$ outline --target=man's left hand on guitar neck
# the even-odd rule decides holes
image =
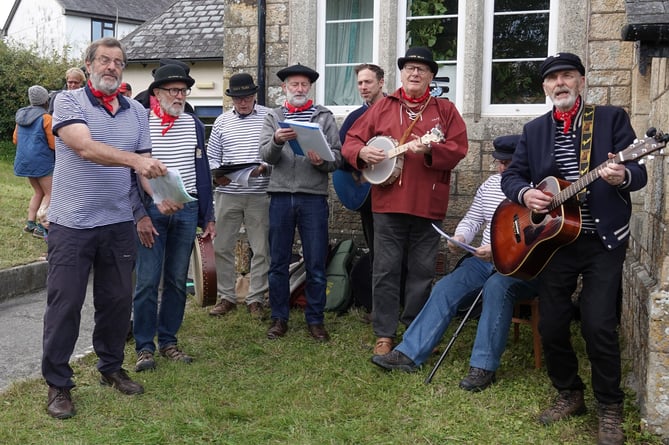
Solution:
[[[624,165],[613,162],[610,162],[600,170],[599,174],[600,178],[607,182],[609,184],[613,186],[619,186],[625,182],[626,176],[626,169]],[[611,159],[615,158],[616,155],[612,153],[608,153],[608,158]]]

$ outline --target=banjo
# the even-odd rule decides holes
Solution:
[[[392,184],[400,175],[403,167],[404,159],[403,153],[407,151],[410,143],[398,145],[396,140],[387,136],[376,136],[368,141],[367,145],[384,150],[386,154],[386,159],[378,163],[367,166],[362,172],[364,178],[371,184],[384,186]],[[443,141],[443,134],[439,125],[438,125],[419,139],[422,144],[427,144],[431,142],[439,142]]]
[[[204,238],[201,234],[197,234],[194,243],[190,261],[190,268],[193,275],[193,279],[195,290],[195,299],[198,305],[202,307],[213,305],[216,303],[217,295],[217,280],[215,264],[215,256],[212,239],[208,237]]]

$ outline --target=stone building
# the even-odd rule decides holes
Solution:
[[[667,25],[669,21],[669,2],[646,0],[547,0],[530,2],[387,0],[350,1],[334,0],[229,0],[226,11],[223,84],[233,74],[240,71],[253,72],[263,89],[262,99],[269,107],[279,104],[282,98],[276,71],[297,61],[317,69],[322,75],[315,85],[316,102],[330,107],[340,120],[358,104],[351,66],[361,62],[375,62],[386,70],[386,85],[390,92],[398,86],[397,58],[411,45],[426,44],[432,46],[440,63],[439,76],[450,78],[448,97],[454,102],[467,122],[470,150],[453,175],[452,194],[445,229],[450,232],[465,212],[478,185],[491,171],[492,140],[499,135],[520,132],[524,123],[550,109],[542,93],[537,67],[547,55],[566,50],[581,55],[587,70],[587,102],[621,106],[630,112],[636,133],[642,136],[650,125],[661,129],[669,121]],[[648,163],[649,185],[635,195],[632,234],[625,271],[623,314],[621,328],[627,384],[634,391],[647,429],[669,439],[669,277],[667,223],[669,219],[663,156]],[[331,236],[361,238],[356,215],[342,208],[333,194],[331,201]],[[458,258],[446,258],[449,266]]]

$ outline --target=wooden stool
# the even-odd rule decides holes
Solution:
[[[538,327],[539,323],[539,303],[538,298],[531,298],[533,299],[521,300],[515,304],[512,322],[514,325],[514,342],[517,342],[519,338],[519,328],[520,324],[531,325],[533,336],[533,345],[535,368],[537,369],[541,368],[542,357],[542,351],[541,340]],[[521,306],[529,306],[531,311],[530,319],[521,318]]]

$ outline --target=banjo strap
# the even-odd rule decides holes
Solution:
[[[408,128],[406,130],[399,141],[398,145],[403,145],[413,129],[415,125],[418,121],[423,112],[427,107],[432,97],[433,96],[429,96],[424,107],[418,112]],[[403,168],[400,172],[399,183],[397,184],[401,187],[402,186],[403,172]]]

